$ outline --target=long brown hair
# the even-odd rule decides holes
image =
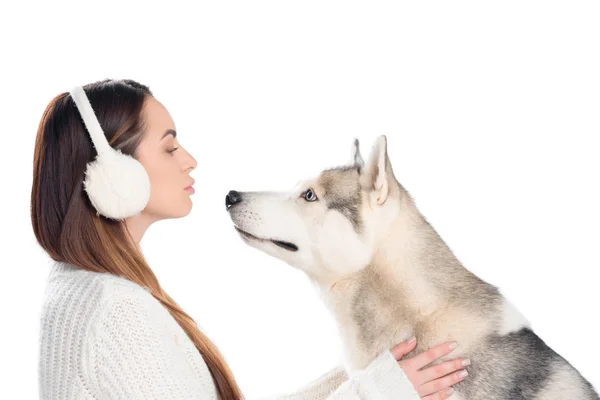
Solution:
[[[125,278],[149,289],[153,296],[164,305],[187,334],[203,357],[212,375],[221,399],[230,400],[243,398],[241,392],[229,368],[217,348],[200,330],[196,324],[161,287],[155,275],[133,242],[124,222],[107,219],[97,214],[84,190],[83,185],[86,164],[94,159],[97,153],[69,93],[61,93],[51,101],[44,112],[38,128],[34,152],[33,181],[31,193],[31,221],[37,241],[52,259],[70,264],[89,271],[109,273]],[[136,151],[144,135],[145,123],[142,112],[146,98],[153,95],[148,87],[132,80],[103,80],[83,87],[111,146],[135,157]]]

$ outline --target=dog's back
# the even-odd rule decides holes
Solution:
[[[407,356],[412,356],[449,339],[458,341],[459,347],[448,355],[438,360],[436,364],[459,357],[468,357],[471,361],[468,379],[454,386],[456,400],[476,400],[480,399],[503,400],[552,400],[557,399],[600,400],[598,395],[587,380],[559,354],[552,349],[530,328],[528,324],[496,288],[482,281],[473,281],[466,285],[470,278],[459,278],[461,272],[457,271],[445,279],[455,285],[457,280],[462,279],[464,291],[457,292],[453,289],[445,294],[435,285],[438,294],[431,304],[414,302],[413,296],[407,293],[414,282],[404,275],[405,281],[395,278],[381,265],[374,264],[362,270],[356,279],[339,284],[340,287],[330,293],[348,301],[336,301],[333,312],[344,321],[342,335],[349,350],[349,364],[352,369],[362,369],[375,355],[414,334],[418,340],[417,348]],[[430,272],[427,284],[435,283],[434,273]],[[419,282],[420,289],[428,287]],[[418,297],[424,297],[422,292]]]
[[[568,399],[595,400],[600,399],[592,387],[567,361],[549,347],[528,327],[505,335],[491,335],[469,351],[469,358],[473,361],[469,369],[469,379],[454,386],[457,392],[457,398],[467,400],[475,399],[546,400],[564,400]]]

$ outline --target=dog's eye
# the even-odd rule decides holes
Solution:
[[[317,196],[316,195],[312,189],[308,189],[308,190],[303,193],[302,193],[301,197],[305,199],[307,201],[312,202],[317,200]]]

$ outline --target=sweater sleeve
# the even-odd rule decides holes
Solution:
[[[216,390],[210,373],[204,363],[195,361],[191,354],[197,351],[191,342],[183,340],[184,331],[174,333],[170,313],[150,296],[130,295],[111,299],[95,317],[86,342],[86,360],[82,380],[92,398],[140,400],[169,399],[175,400],[192,399],[216,399]]]
[[[400,400],[419,400],[420,397],[392,354],[389,350],[380,354],[368,367],[349,378],[341,367],[336,368],[312,382],[299,391],[289,395],[274,397],[273,400],[381,400],[391,399]]]

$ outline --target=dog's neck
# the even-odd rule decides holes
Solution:
[[[363,368],[377,353],[415,334],[425,348],[429,341],[440,341],[439,337],[427,337],[426,331],[430,329],[433,323],[439,323],[447,307],[468,290],[479,288],[484,291],[495,290],[464,268],[434,229],[417,210],[414,204],[407,204],[392,225],[386,237],[378,246],[371,263],[364,268],[329,285],[320,285],[322,297],[336,319],[347,349],[346,353],[354,358],[348,362],[350,368]]]
[[[449,288],[459,284],[462,278],[474,275],[463,267],[445,243],[412,203],[402,204],[402,211],[391,225],[383,240],[378,243],[370,263],[360,270],[336,280],[319,285],[324,296],[329,300],[334,302],[335,308],[345,305],[359,289],[363,292],[371,286],[366,284],[377,282],[377,290],[382,291],[386,287],[394,291],[394,296],[401,296],[422,313],[432,312],[447,293]]]

